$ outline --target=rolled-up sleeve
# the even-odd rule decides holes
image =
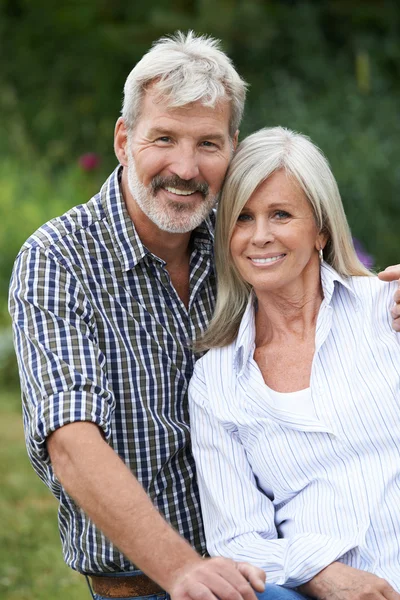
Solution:
[[[94,310],[76,277],[55,251],[41,248],[29,248],[21,251],[15,263],[10,286],[9,309],[13,324],[14,340],[19,369],[24,407],[24,419],[25,435],[29,454],[34,467],[42,478],[49,484],[50,462],[46,447],[46,438],[58,428],[75,421],[89,421],[98,425],[103,431],[106,439],[110,438],[110,421],[114,406],[114,398],[107,379],[104,353],[99,349]]]
[[[290,538],[279,538],[275,522],[275,509],[273,503],[259,487],[234,423],[222,422],[213,408],[213,402],[218,403],[211,385],[207,385],[203,370],[203,359],[196,365],[189,389],[189,398],[193,453],[195,457],[208,552],[212,555],[220,555],[240,561],[247,561],[265,570],[268,582],[294,587],[307,582],[328,565],[342,557],[360,542],[356,537],[338,538],[313,532],[302,532]]]

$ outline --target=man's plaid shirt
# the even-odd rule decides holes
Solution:
[[[15,262],[10,291],[10,306],[21,379],[26,439],[29,455],[35,470],[59,500],[59,524],[65,560],[73,569],[89,573],[132,570],[134,566],[109,542],[75,504],[55,478],[46,449],[46,437],[62,425],[76,421],[92,421],[104,431],[105,438],[140,481],[158,509],[201,553],[205,549],[194,464],[190,447],[187,389],[194,365],[194,356],[189,344],[205,329],[213,310],[215,289],[212,242],[212,223],[207,221],[193,233],[190,266],[190,304],[187,310],[173,288],[164,262],[149,252],[142,244],[127,213],[119,188],[120,168],[117,168],[95,197],[43,226],[24,244]]]

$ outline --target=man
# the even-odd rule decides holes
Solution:
[[[136,66],[126,81],[123,111],[115,130],[115,149],[120,165],[90,202],[43,226],[25,243],[17,259],[11,285],[10,305],[22,384],[27,445],[34,468],[59,500],[59,524],[65,560],[73,568],[92,577],[94,591],[102,597],[135,597],[167,591],[177,600],[187,598],[256,600],[250,585],[262,591],[264,574],[253,567],[223,559],[201,559],[205,546],[188,428],[187,387],[195,358],[188,344],[204,330],[212,312],[214,301],[211,210],[217,199],[236,141],[245,98],[245,85],[215,41],[190,35],[160,40]],[[152,579],[137,573],[137,566]]]
[[[122,115],[115,129],[115,150],[120,165],[92,200],[41,227],[24,245],[16,260],[10,291],[10,304],[23,393],[25,430],[29,455],[37,472],[59,500],[59,524],[65,560],[72,568],[90,576],[97,598],[129,598],[169,592],[174,599],[255,600],[249,582],[259,591],[263,589],[262,572],[249,566],[222,559],[201,559],[205,546],[188,428],[187,387],[195,359],[189,345],[204,331],[214,307],[214,282],[211,210],[217,198],[236,142],[245,98],[245,85],[215,41],[190,34],[160,40],[138,63],[126,81]],[[285,595],[296,596],[295,592],[278,589],[270,592]]]

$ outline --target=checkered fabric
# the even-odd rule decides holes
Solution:
[[[193,232],[191,243],[190,274],[190,303],[187,310],[172,285],[164,261],[154,255],[142,244],[128,215],[120,190],[120,166],[90,201],[47,223],[27,240],[16,259],[10,289],[10,312],[13,322],[16,349],[20,370],[27,449],[34,468],[59,501],[59,525],[65,560],[73,569],[88,573],[129,571],[135,568],[102,534],[74,503],[55,477],[46,448],[46,437],[60,426],[77,421],[90,421],[102,428],[106,440],[140,481],[156,506],[173,526],[201,552],[205,549],[194,464],[190,447],[187,389],[194,365],[194,356],[189,344],[206,328],[214,306],[215,286],[212,247],[212,223],[209,219]]]

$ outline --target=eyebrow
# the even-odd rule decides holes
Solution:
[[[270,204],[269,207],[269,208],[273,209],[274,208],[278,208],[293,204],[293,203],[294,202],[289,199],[284,199],[277,201]]]
[[[158,128],[153,128],[148,131],[148,135],[149,137],[158,136],[170,136],[172,135],[172,131],[168,129],[162,128],[156,127]]]
[[[205,140],[218,141],[222,143],[226,142],[226,138],[223,134],[219,134],[215,133],[209,135],[201,136],[201,139]]]
[[[287,199],[282,199],[282,200],[274,202],[268,205],[268,209],[272,210],[278,208],[283,208],[292,206],[293,204],[294,203]],[[242,209],[243,210],[247,210],[245,204]]]
[[[171,130],[166,128],[157,127],[149,130],[147,135],[150,137],[165,136],[170,137],[174,137],[175,132]],[[224,143],[226,139],[224,134],[214,133],[207,134],[203,135],[198,139],[214,141],[219,141],[220,143]]]

